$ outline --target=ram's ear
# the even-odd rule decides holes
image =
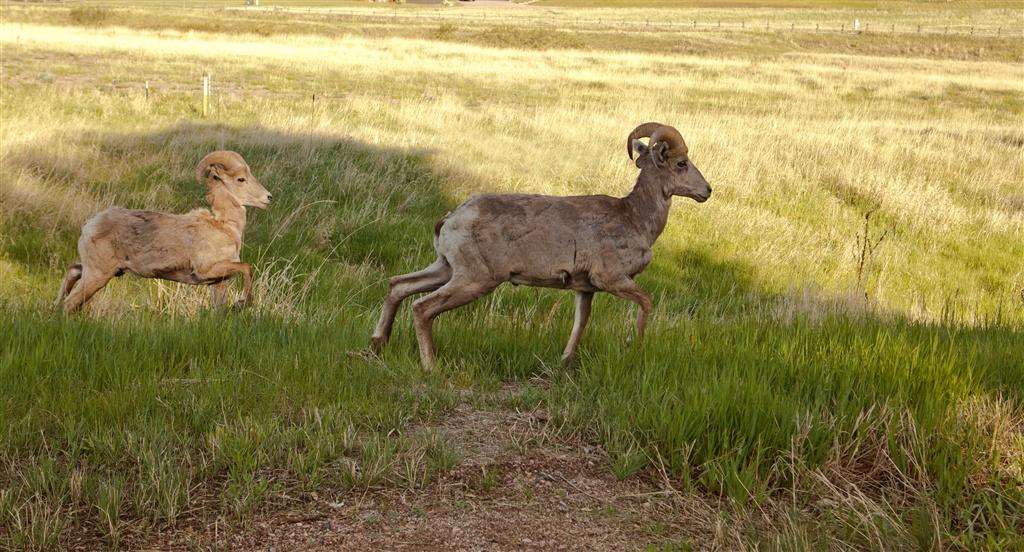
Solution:
[[[667,166],[667,160],[668,144],[664,142],[660,141],[649,148],[650,156],[655,165],[660,168]]]
[[[641,157],[647,153],[649,148],[645,143],[638,139],[634,139],[632,142],[632,151],[635,152],[638,158]]]

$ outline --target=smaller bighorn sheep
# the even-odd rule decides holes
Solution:
[[[244,295],[241,305],[251,304],[252,266],[239,260],[246,219],[246,206],[266,208],[273,197],[253,175],[243,158],[234,151],[216,151],[205,156],[196,168],[196,179],[207,186],[206,199],[211,209],[196,209],[184,214],[170,214],[156,211],[109,208],[84,223],[78,245],[81,262],[71,265],[59,290],[56,305],[63,303],[65,313],[74,312],[112,279],[126,272],[146,278],[157,278],[189,284],[211,286],[211,302],[217,307],[225,302],[230,278],[239,273],[243,275]]]
[[[565,363],[572,363],[588,318],[594,292],[604,291],[638,304],[637,335],[642,337],[651,309],[651,298],[633,280],[651,261],[651,247],[666,225],[672,196],[685,196],[704,203],[713,191],[699,170],[689,161],[687,145],[675,127],[648,122],[634,129],[627,139],[627,150],[631,160],[635,150],[640,173],[632,192],[622,199],[601,195],[567,197],[483,194],[472,197],[440,220],[435,227],[436,262],[420,271],[392,278],[371,345],[378,353],[388,341],[398,306],[409,295],[431,291],[412,306],[421,362],[430,369],[436,360],[431,321],[440,314],[466,304],[492,291],[502,283],[570,289],[576,292],[574,325],[562,358]],[[647,145],[638,138],[650,137]]]

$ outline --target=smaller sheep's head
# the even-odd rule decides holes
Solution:
[[[637,154],[636,164],[638,168],[644,169],[645,165],[650,166],[661,173],[663,186],[666,197],[674,195],[688,197],[702,203],[710,197],[712,189],[699,170],[693,165],[688,156],[688,149],[680,133],[673,127],[654,122],[649,122],[639,126],[631,132],[627,140],[627,151],[632,160],[634,150]],[[650,137],[646,145],[639,138]]]
[[[199,181],[206,184],[209,188],[220,187],[234,198],[240,205],[256,207],[263,209],[269,206],[272,196],[254,176],[248,165],[238,153],[231,151],[215,151],[205,156],[199,163],[196,169],[196,176]]]

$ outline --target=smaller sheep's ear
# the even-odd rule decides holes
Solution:
[[[648,152],[648,146],[639,139],[632,139],[632,145],[633,151],[636,153],[638,158],[642,156]]]
[[[226,168],[223,164],[215,163],[209,165],[206,169],[206,175],[207,183],[211,185],[211,180],[216,181],[221,183],[225,183],[227,179]]]

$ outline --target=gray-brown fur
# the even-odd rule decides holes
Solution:
[[[221,305],[226,299],[231,276],[243,275],[244,294],[243,305],[251,302],[252,266],[239,260],[246,219],[245,206],[267,208],[272,196],[253,175],[248,165],[240,155],[231,151],[216,151],[205,156],[196,168],[196,178],[207,186],[206,199],[211,209],[196,209],[184,214],[170,214],[156,211],[109,208],[85,223],[78,244],[81,262],[71,265],[58,292],[56,304],[69,313],[78,309],[112,278],[127,273],[148,278],[157,278],[190,284],[211,286],[211,299],[214,305]]]
[[[641,171],[634,188],[624,199],[601,195],[561,197],[539,195],[487,194],[474,196],[453,210],[435,227],[437,260],[425,270],[392,278],[382,312],[372,340],[372,347],[379,352],[389,339],[397,307],[410,294],[432,292],[413,303],[414,321],[422,363],[428,368],[434,365],[435,351],[432,334],[432,320],[441,313],[469,303],[504,283],[570,289],[576,292],[576,314],[572,332],[562,360],[572,362],[588,318],[594,292],[604,291],[639,304],[637,331],[641,338],[651,311],[651,298],[632,279],[651,262],[651,247],[666,225],[672,196],[686,196],[702,203],[710,197],[711,189],[701,173],[689,162],[687,147],[676,129],[656,123],[645,123],[632,132],[626,142],[631,157],[637,151],[636,165]],[[651,136],[649,146],[638,139]]]

